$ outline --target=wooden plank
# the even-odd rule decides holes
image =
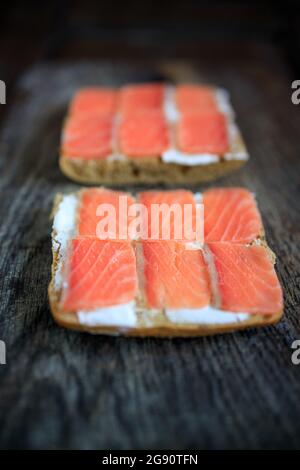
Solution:
[[[300,369],[291,362],[291,342],[300,337],[299,286],[299,211],[299,131],[300,119],[299,110],[290,100],[290,83],[280,63],[246,62],[219,64],[204,59],[199,65],[160,63],[154,71],[107,64],[45,64],[32,70],[20,80],[16,101],[7,118],[1,137],[0,180],[1,201],[0,262],[1,281],[0,338],[7,344],[7,364],[0,367],[0,446],[6,448],[176,448],[269,448],[298,447],[300,431]],[[206,80],[228,88],[252,159],[244,169],[217,182],[218,185],[243,185],[256,193],[270,244],[278,256],[278,272],[285,291],[285,316],[277,326],[209,338],[164,340],[97,337],[64,330],[55,325],[50,315],[47,297],[51,258],[49,214],[55,192],[78,188],[60,173],[57,163],[59,133],[67,102],[76,87],[92,83],[119,84],[128,81],[161,77],[177,80]]]

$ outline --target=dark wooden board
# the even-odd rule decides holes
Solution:
[[[116,64],[44,64],[32,69],[20,80],[15,102],[11,108],[2,131],[0,154],[1,227],[0,236],[1,309],[0,314],[0,338],[7,344],[7,365],[0,365],[0,445],[4,448],[175,448],[295,448],[300,446],[300,367],[291,363],[291,343],[300,336],[299,286],[300,282],[299,255],[300,238],[299,225],[300,176],[300,109],[290,103],[290,81],[280,64],[273,65],[262,62],[215,63],[209,60],[193,67],[182,64],[164,64],[152,72],[133,69]],[[116,84],[132,80],[154,79],[162,74],[167,78],[208,80],[229,89],[252,158],[244,169],[215,183],[219,185],[243,185],[256,193],[263,217],[269,243],[278,256],[277,270],[285,292],[285,316],[277,326],[200,339],[135,339],[95,336],[68,331],[56,326],[50,315],[47,296],[47,287],[50,277],[51,253],[49,216],[54,195],[58,191],[68,191],[76,187],[59,172],[57,152],[60,128],[68,99],[76,87],[91,83]]]

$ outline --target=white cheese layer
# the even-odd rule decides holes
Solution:
[[[55,216],[54,215],[53,228],[57,234],[57,240],[60,236],[64,240],[66,235],[70,238],[75,230],[75,225],[77,204],[78,200],[76,194],[71,194],[69,195],[65,195],[59,203]]]
[[[176,106],[175,97],[175,88],[172,86],[166,86],[165,89],[164,103],[163,106],[165,116],[167,120],[168,121],[172,123],[172,122],[176,122],[179,120],[180,114]]]
[[[77,312],[77,317],[80,324],[93,327],[94,326],[111,326],[128,327],[128,328],[136,326],[137,322],[137,317],[135,309],[135,302],[130,302],[130,303],[112,306],[103,308],[99,308],[91,311],[81,311]]]
[[[225,161],[226,160],[246,160],[250,157],[249,156],[247,152],[246,149],[241,151],[239,147],[240,139],[241,139],[240,132],[235,122],[232,121],[228,123],[228,127],[230,146],[230,151],[226,152],[224,156]]]
[[[235,115],[232,107],[230,103],[230,96],[228,91],[222,88],[217,88],[215,92],[215,98],[220,112],[221,112],[233,119]]]
[[[54,286],[56,290],[60,290],[63,284],[62,269],[63,259],[66,254],[67,245],[68,241],[75,236],[76,226],[76,214],[78,199],[76,194],[72,194],[68,195],[65,195],[59,203],[57,209],[55,216],[54,215],[53,228],[54,236],[52,240],[53,249],[57,252],[59,248],[59,258],[57,262],[57,267],[54,279]]]
[[[219,162],[220,158],[218,155],[210,154],[187,154],[173,148],[167,150],[162,153],[162,160],[166,163],[175,163],[183,165],[192,166],[205,165]]]
[[[208,306],[201,309],[166,309],[165,312],[168,319],[171,323],[205,325],[224,325],[234,323],[240,323],[249,319],[249,314],[245,313],[239,313],[224,311]],[[90,311],[81,311],[77,312],[77,317],[80,324],[91,327],[102,326],[115,326],[132,328],[137,326],[137,319],[136,308],[134,302],[129,302],[131,303],[97,309]],[[143,323],[146,328],[155,326],[155,319],[151,313],[144,311],[139,314],[143,316]]]
[[[165,313],[167,317],[170,321],[174,323],[197,324],[201,325],[204,324],[218,324],[218,325],[234,323],[239,323],[245,321],[249,318],[249,313],[237,313],[225,311],[211,307],[212,306],[208,306],[200,309],[166,309]]]

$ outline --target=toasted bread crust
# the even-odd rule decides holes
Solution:
[[[185,166],[173,163],[165,163],[158,157],[145,158],[145,157],[120,160],[95,159],[91,160],[61,156],[59,162],[61,170],[64,174],[74,181],[86,184],[107,184],[111,185],[136,184],[144,184],[148,185],[153,184],[180,185],[188,184],[191,185],[203,182],[211,181],[240,168],[245,162],[245,160],[221,160],[216,163],[204,165],[190,166]]]

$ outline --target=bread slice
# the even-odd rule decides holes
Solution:
[[[232,314],[233,321],[223,313],[220,315],[225,315],[224,322],[220,322],[220,318],[216,321],[213,320],[208,322],[206,317],[204,321],[190,322],[179,322],[172,320],[165,310],[151,310],[144,307],[142,302],[137,301],[137,305],[134,310],[136,321],[134,325],[126,325],[122,320],[122,312],[120,318],[120,324],[114,320],[110,325],[109,320],[104,322],[100,320],[84,321],[88,318],[83,319],[77,312],[64,311],[61,306],[61,300],[62,292],[61,285],[57,285],[56,278],[60,270],[65,255],[59,235],[54,227],[52,234],[52,250],[53,256],[52,271],[52,275],[48,290],[51,310],[55,321],[60,325],[67,328],[98,334],[151,337],[186,337],[211,335],[242,330],[248,328],[268,325],[273,324],[279,321],[283,313],[282,309],[272,315],[260,314],[240,314],[236,313]],[[58,213],[60,204],[63,197],[59,194],[55,200],[52,216],[54,217]],[[266,245],[265,239],[259,237],[254,243]],[[275,254],[270,250],[270,255],[275,264]]]
[[[75,181],[86,184],[108,184],[112,186],[118,186],[126,184],[136,185],[143,184],[147,185],[160,184],[181,186],[186,184],[191,185],[214,180],[238,169],[246,163],[249,157],[243,139],[234,119],[234,113],[231,107],[227,94],[224,90],[212,87],[219,103],[220,111],[225,114],[228,128],[229,147],[225,155],[189,155],[183,154],[177,149],[173,148],[175,140],[175,126],[179,118],[172,119],[165,113],[172,144],[167,153],[175,149],[178,155],[172,157],[161,154],[149,156],[135,156],[119,154],[117,147],[115,130],[113,134],[113,153],[105,158],[84,158],[79,155],[75,157],[67,154],[61,147],[59,162],[60,169],[66,176]],[[176,105],[173,97],[174,93],[174,87],[166,87],[166,100],[171,100],[171,107],[175,107],[176,114]],[[64,127],[68,121],[68,115]]]

